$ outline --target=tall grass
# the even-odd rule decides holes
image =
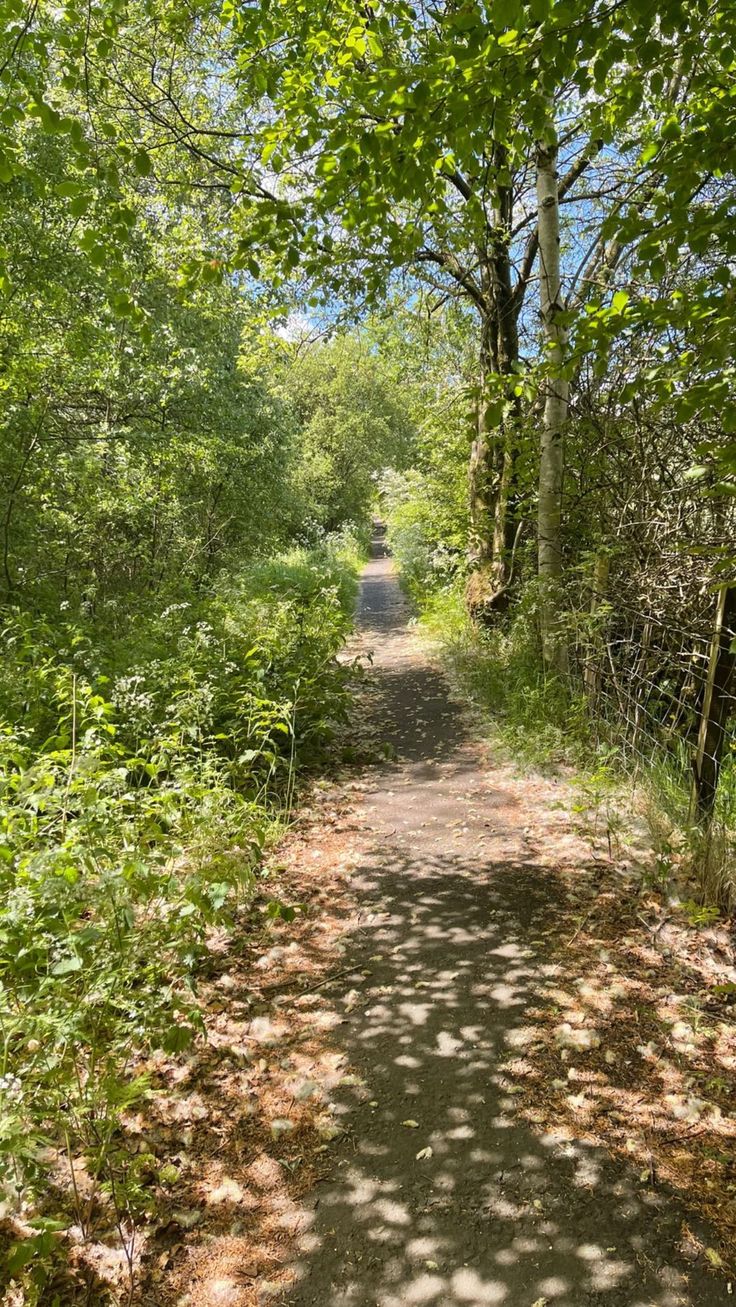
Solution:
[[[573,695],[559,679],[546,674],[538,654],[535,595],[528,591],[511,621],[494,628],[481,628],[470,623],[464,603],[462,582],[427,592],[421,603],[421,622],[425,631],[440,647],[452,673],[466,693],[486,717],[496,739],[513,759],[544,770],[563,764],[580,767],[596,748],[582,695]]]

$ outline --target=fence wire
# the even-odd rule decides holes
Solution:
[[[716,566],[696,577],[681,549],[668,560],[658,552],[656,566],[666,572],[662,585],[653,585],[652,568],[628,569],[601,559],[587,587],[582,586],[577,596],[573,648],[576,670],[584,686],[591,713],[631,766],[644,769],[665,768],[682,797],[687,796],[687,820],[712,843],[716,831],[723,852],[717,891],[726,902],[736,902],[736,708],[736,586],[719,583]],[[642,580],[647,579],[653,599],[642,593]]]

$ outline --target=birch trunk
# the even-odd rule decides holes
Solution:
[[[563,673],[567,670],[568,653],[562,630],[561,609],[562,550],[561,543],[564,438],[568,415],[569,384],[564,375],[567,347],[567,330],[560,318],[564,311],[561,293],[559,194],[556,146],[539,145],[537,156],[537,186],[540,286],[540,312],[547,349],[547,371],[544,383],[544,406],[540,447],[538,510],[538,570],[540,585],[540,617],[543,657],[546,665],[552,670]]]

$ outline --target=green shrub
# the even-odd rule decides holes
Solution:
[[[294,551],[222,580],[212,595],[172,606],[127,639],[110,644],[70,621],[55,631],[18,614],[6,628],[7,661],[0,688],[6,720],[0,729],[0,1168],[5,1177],[2,1201],[12,1209],[46,1191],[44,1217],[85,1226],[90,1211],[75,1198],[75,1185],[50,1200],[48,1150],[66,1155],[70,1176],[80,1163],[111,1194],[121,1235],[145,1199],[119,1130],[120,1112],[147,1088],[132,1072],[141,1056],[158,1048],[174,1054],[186,1048],[202,1029],[195,984],[209,923],[228,919],[253,890],[255,870],[269,832],[292,800],[295,770],[320,759],[346,709],[346,669],[335,660],[349,628],[355,593],[355,550],[344,541],[326,542],[318,551]],[[8,1263],[43,1281],[50,1252],[43,1232],[19,1243]]]
[[[419,471],[384,473],[380,485],[382,510],[387,520],[388,540],[399,567],[403,584],[415,600],[422,604],[430,593],[451,583],[465,568],[465,514],[459,511],[457,478],[445,476],[441,483],[435,474]]]

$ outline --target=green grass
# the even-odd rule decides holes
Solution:
[[[706,834],[694,827],[690,815],[690,758],[686,743],[667,748],[664,743],[645,760],[633,753],[615,721],[592,717],[584,693],[546,674],[539,657],[533,586],[522,596],[512,619],[502,619],[495,629],[474,628],[465,611],[461,584],[413,594],[419,605],[421,626],[439,649],[453,680],[481,713],[499,748],[515,764],[547,773],[562,768],[574,774],[578,811],[591,814],[592,829],[608,831],[615,845],[622,828],[622,812],[633,799],[647,825],[654,857],[655,877],[664,886],[672,876],[690,871],[703,902],[719,904],[730,912],[736,899],[733,865],[736,806],[736,768],[732,752],[725,759],[712,826]]]
[[[581,766],[597,751],[582,697],[574,697],[559,680],[546,674],[537,651],[533,605],[529,596],[510,624],[482,630],[469,622],[460,584],[427,594],[421,608],[421,626],[440,648],[454,679],[485,716],[508,755],[522,764],[548,770],[560,765]]]

